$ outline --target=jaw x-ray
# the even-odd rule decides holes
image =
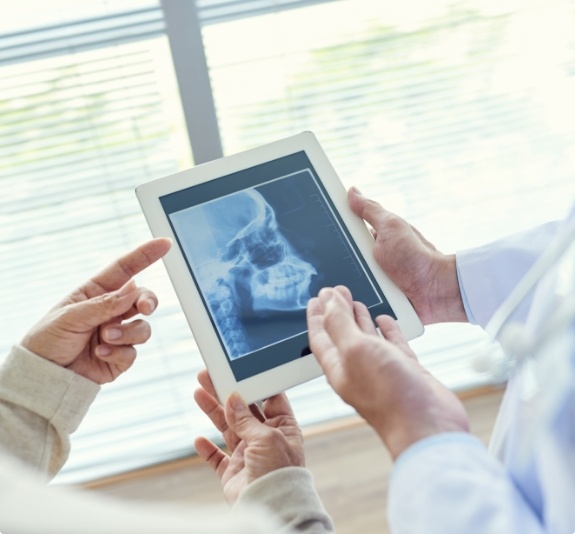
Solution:
[[[257,189],[249,189],[220,198],[177,214],[174,219],[178,234],[183,235],[182,244],[217,327],[230,359],[236,359],[272,343],[276,336],[271,330],[278,328],[278,320],[283,331],[281,336],[298,334],[303,330],[297,320],[290,327],[286,323],[292,313],[304,310],[309,299],[312,277],[317,274],[315,267],[296,249],[292,246],[280,229],[274,209]],[[185,233],[191,227],[195,231]]]
[[[309,353],[305,311],[307,303],[322,287],[343,284],[350,288],[355,298],[376,309],[378,313],[393,313],[354,249],[308,161],[302,163],[299,158],[289,159],[279,168],[254,168],[246,175],[215,180],[194,193],[194,186],[187,191],[185,200],[167,201],[164,206],[175,234],[236,377],[240,379]]]

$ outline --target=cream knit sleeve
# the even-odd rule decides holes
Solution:
[[[9,453],[19,458],[36,472],[53,477],[67,460],[70,449],[69,435],[76,430],[100,389],[99,385],[87,379],[38,356],[20,346],[14,346],[0,368],[0,445]]]

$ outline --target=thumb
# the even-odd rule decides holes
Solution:
[[[391,213],[382,207],[379,203],[364,196],[353,186],[348,192],[348,203],[353,212],[364,220],[375,229],[381,224],[383,219]]]
[[[115,318],[123,315],[131,309],[138,296],[137,286],[132,279],[118,290],[114,291],[76,303],[68,307],[64,316],[67,322],[75,329],[90,329],[95,328]]]
[[[237,436],[248,444],[256,438],[261,435],[262,429],[267,428],[254,416],[241,396],[237,392],[233,392],[228,398],[224,406],[226,420],[230,428]]]

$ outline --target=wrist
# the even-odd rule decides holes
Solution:
[[[436,282],[433,294],[433,302],[429,305],[433,310],[429,323],[462,322],[468,321],[464,306],[458,279],[456,265],[456,258],[455,254],[447,255],[442,254],[437,263],[437,270],[435,278]]]
[[[391,420],[382,421],[378,428],[374,424],[374,428],[388,450],[393,460],[394,460],[405,450],[421,440],[437,435],[456,432],[461,433],[469,433],[470,429],[468,415],[459,400],[455,405],[449,407],[440,405],[434,405],[430,402],[425,410],[417,410],[417,414],[398,413],[398,417]]]
[[[51,359],[44,354],[43,355],[44,350],[42,350],[42,345],[35,342],[34,335],[29,331],[20,341],[19,345],[28,351],[32,353],[41,358],[51,361]]]
[[[469,427],[460,425],[453,423],[441,424],[414,429],[399,429],[393,432],[381,433],[378,432],[379,435],[394,461],[406,450],[417,443],[423,440],[435,436],[450,433],[469,433]]]

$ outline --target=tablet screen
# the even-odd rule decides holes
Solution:
[[[384,313],[396,317],[342,221],[305,152],[302,151],[162,196],[160,200],[194,281],[237,381],[248,378],[310,353],[308,345],[306,318],[306,304],[322,287],[342,284],[350,289],[355,299],[367,305],[373,317]]]

